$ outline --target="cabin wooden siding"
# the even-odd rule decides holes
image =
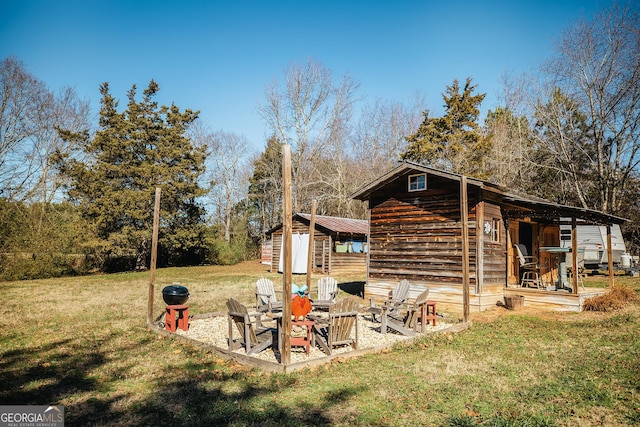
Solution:
[[[370,246],[365,297],[374,299],[385,298],[401,279],[407,279],[411,282],[410,299],[426,287],[430,288],[429,298],[438,302],[438,310],[466,310],[464,304],[468,301],[470,309],[482,310],[500,303],[504,296],[513,292],[526,291],[525,306],[544,306],[580,311],[584,289],[565,295],[556,291],[519,288],[518,262],[512,250],[514,243],[525,244],[532,254],[551,266],[556,263],[554,256],[539,250],[540,246],[558,246],[559,227],[571,220],[572,230],[578,222],[596,225],[621,224],[625,219],[594,210],[562,205],[535,197],[517,193],[496,184],[436,169],[413,162],[403,163],[355,192],[352,197],[369,203]],[[462,254],[460,206],[463,202],[468,206],[467,221],[468,240],[466,244],[470,254]],[[462,265],[462,255],[469,255],[468,269]],[[460,187],[467,187],[467,197],[460,197]],[[468,295],[462,285],[463,281],[469,284]],[[613,287],[613,275],[610,271],[610,283]]]
[[[334,274],[357,273],[366,271],[366,253],[331,253],[332,260],[331,267],[331,271],[323,271],[323,273],[330,274]]]
[[[462,237],[459,192],[459,183],[429,175],[427,183],[433,189],[420,192],[407,192],[406,180],[400,179],[386,188],[384,194],[375,194],[370,203],[370,249],[367,284],[365,291],[365,298],[385,298],[399,280],[406,279],[412,284],[411,296],[415,297],[424,286],[430,288],[430,298],[436,299],[445,306],[461,308],[463,275],[462,260]],[[477,188],[469,188],[468,193],[468,217],[470,284],[470,306],[474,309],[481,310],[493,305],[503,297],[502,290],[506,283],[506,232],[500,207],[493,203],[482,201],[482,194]],[[493,225],[495,219],[499,226],[499,240],[493,243],[491,233],[484,234],[484,222]]]
[[[365,292],[365,297],[385,297],[399,280],[406,279],[414,285],[421,285],[431,288],[441,286],[462,289],[462,248],[460,218],[459,187],[456,182],[428,176],[428,190],[408,193],[406,179],[399,179],[386,187],[383,194],[375,194],[370,203],[370,248],[367,286]],[[473,190],[469,196],[469,207],[473,206],[469,213],[469,252],[471,288],[476,288],[476,210],[477,192]]]
[[[484,221],[478,223],[478,235],[483,232],[484,222],[492,223],[495,219],[499,225],[499,238],[497,242],[492,241],[490,235],[482,234],[482,262],[478,264],[482,265],[482,286],[475,290],[481,294],[484,286],[497,285],[506,286],[507,280],[507,230],[502,212],[499,206],[495,204],[487,202],[481,202],[483,209],[483,215]]]
[[[313,271],[324,274],[334,274],[366,272],[366,253],[337,253],[333,251],[334,242],[336,237],[329,231],[321,227],[317,227],[314,231],[313,260]],[[272,242],[271,272],[278,272],[279,261],[282,242],[283,229],[281,228],[272,233]],[[292,234],[301,233],[299,234],[309,234],[309,225],[295,218],[292,222]]]

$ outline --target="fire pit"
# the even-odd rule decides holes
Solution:
[[[164,302],[168,305],[180,305],[185,304],[189,297],[190,296],[187,288],[178,284],[177,282],[172,285],[163,288],[162,293]]]

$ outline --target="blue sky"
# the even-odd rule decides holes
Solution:
[[[292,63],[302,64],[310,57],[327,67],[338,77],[348,72],[360,85],[359,94],[365,101],[379,99],[410,103],[416,93],[424,94],[429,110],[436,115],[442,115],[442,93],[455,77],[462,81],[470,75],[481,93],[487,93],[482,110],[494,109],[502,75],[532,70],[550,55],[554,40],[570,25],[582,16],[590,17],[595,11],[610,6],[606,0],[494,1],[333,1],[166,1],[160,0],[130,1],[0,0],[0,57],[15,56],[23,61],[28,71],[54,91],[66,86],[74,87],[81,98],[89,100],[96,115],[99,107],[99,84],[109,81],[111,94],[125,107],[127,91],[136,83],[140,94],[152,78],[160,85],[158,102],[201,111],[201,118],[212,129],[245,135],[258,151],[264,147],[267,130],[256,110],[268,83],[280,78]]]

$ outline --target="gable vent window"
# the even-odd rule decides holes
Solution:
[[[426,174],[419,174],[417,175],[411,175],[408,177],[409,181],[409,191],[416,191],[425,190],[426,188]]]

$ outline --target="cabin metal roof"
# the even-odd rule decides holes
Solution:
[[[507,213],[509,217],[515,218],[520,217],[530,217],[540,221],[561,222],[560,217],[573,217],[599,224],[619,224],[628,220],[609,214],[600,211],[578,207],[559,204],[534,196],[517,192],[491,182],[469,177],[467,177],[467,185],[476,187],[495,196],[496,200]],[[410,172],[422,172],[455,181],[461,181],[463,175],[436,169],[414,162],[405,161],[385,174],[354,192],[350,197],[359,200],[369,200],[373,194]]]

